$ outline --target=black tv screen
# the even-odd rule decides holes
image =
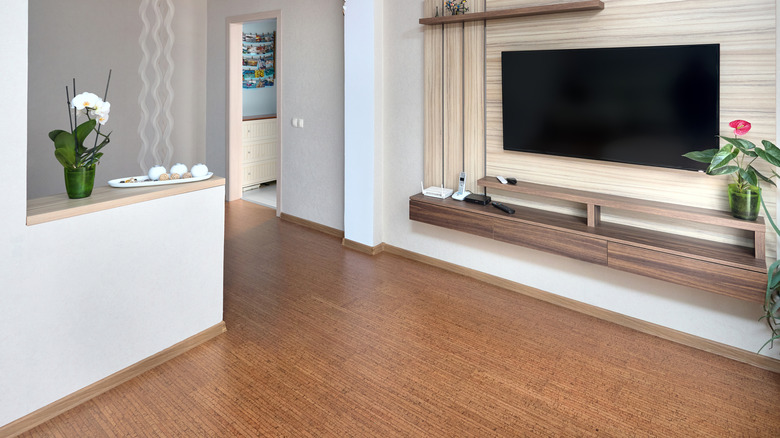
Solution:
[[[719,44],[699,45],[525,51],[502,52],[503,146],[505,150],[528,152],[664,167],[695,170],[705,169],[706,165],[681,157],[685,152],[718,147],[719,117]]]

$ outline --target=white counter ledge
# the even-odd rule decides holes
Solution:
[[[27,217],[26,222],[28,226],[95,212],[180,194],[221,186],[225,185],[225,178],[214,176],[206,180],[196,182],[137,188],[115,188],[107,186],[95,187],[90,197],[79,199],[69,199],[66,193],[28,200],[27,205]]]

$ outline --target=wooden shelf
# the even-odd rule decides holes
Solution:
[[[597,226],[590,226],[585,218],[509,204],[515,210],[515,214],[509,215],[489,205],[484,206],[448,199],[438,199],[417,194],[410,198],[410,219],[430,224],[547,252],[736,298],[756,302],[763,302],[766,279],[766,261],[755,257],[753,248],[705,240],[617,224],[602,223]],[[586,193],[553,187],[551,198],[566,199],[573,195],[582,196]],[[712,213],[719,218],[718,212],[702,209],[694,209],[702,220]],[[606,196],[606,200],[622,200],[622,206],[631,208],[629,198]],[[656,203],[658,208],[665,205],[672,210],[678,206],[671,204]],[[513,191],[526,193],[522,184]],[[590,201],[606,195],[591,194]],[[643,200],[636,211],[644,211]]]
[[[516,185],[502,184],[494,177],[485,177],[478,180],[478,186],[511,192],[581,203],[587,205],[587,225],[592,227],[599,226],[601,207],[605,207],[648,214],[665,217],[685,220],[698,223],[714,225],[735,229],[749,231],[754,233],[754,256],[761,260],[765,259],[765,236],[766,228],[763,218],[759,217],[756,221],[748,221],[735,218],[727,212],[721,211],[624,197],[557,187],[518,181]]]
[[[604,5],[602,1],[598,0],[587,0],[578,2],[564,3],[559,3],[524,7],[458,15],[443,16],[418,19],[420,24],[431,25],[445,24],[498,19],[522,17],[527,16],[594,10],[600,10],[604,9]]]

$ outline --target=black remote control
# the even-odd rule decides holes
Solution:
[[[509,214],[514,214],[515,210],[503,204],[496,202],[492,202],[491,205]]]

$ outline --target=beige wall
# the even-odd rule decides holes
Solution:
[[[142,26],[138,10],[142,0],[35,0],[29,3],[29,25],[28,118],[28,199],[64,192],[62,167],[53,156],[53,144],[46,134],[53,129],[68,129],[68,117],[65,100],[65,85],[70,87],[72,78],[76,79],[77,92],[90,91],[102,97],[105,89],[108,70],[113,69],[108,101],[112,103],[110,119],[104,128],[111,132],[112,142],[106,147],[96,174],[96,185],[105,185],[109,179],[143,174],[138,158],[142,143],[138,131],[140,119],[139,95],[141,91],[139,68],[142,54],[139,42]],[[206,66],[206,0],[173,0],[175,10],[172,25],[175,38],[172,54],[175,66],[172,84],[174,91],[172,114],[174,122],[171,140],[174,147],[173,160],[191,165],[205,160]]]

